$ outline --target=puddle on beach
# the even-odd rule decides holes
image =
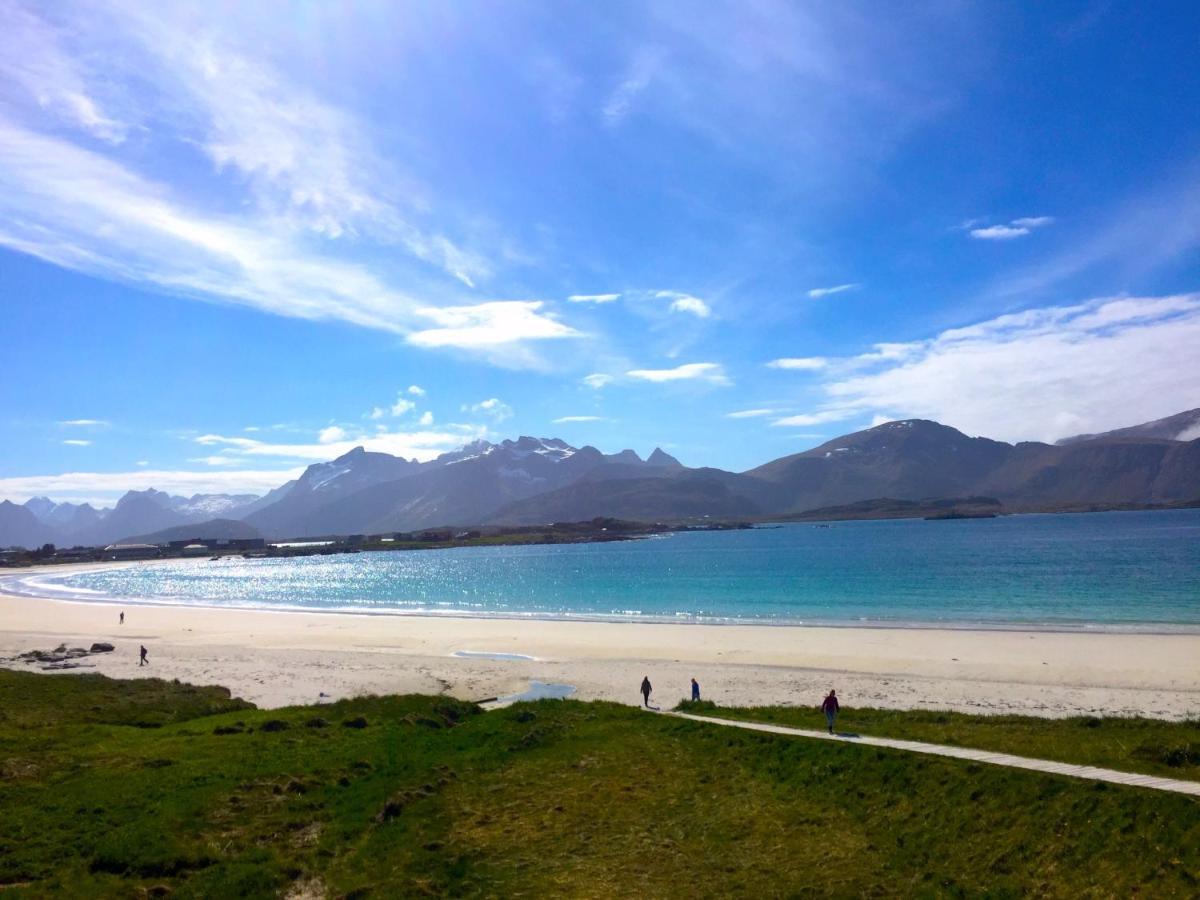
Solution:
[[[518,653],[460,650],[453,653],[454,657],[462,658],[519,661],[535,661],[535,657]]]
[[[552,683],[544,683],[536,680],[530,682],[530,686],[526,691],[497,698],[494,702],[495,705],[505,705],[518,702],[531,701],[546,699],[564,699],[574,693],[576,689],[573,685]]]

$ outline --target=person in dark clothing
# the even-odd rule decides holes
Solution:
[[[700,687],[696,679],[692,677],[691,682],[691,699],[694,701],[700,701]]]
[[[125,616],[125,614],[122,610],[119,615],[119,624],[123,625]]]
[[[140,657],[139,666],[148,665],[148,653],[147,649],[144,645],[140,645]]]
[[[840,708],[835,690],[831,689],[829,693],[824,700],[821,709],[824,713],[826,718],[829,733],[833,735],[835,722]]]
[[[641,684],[640,691],[643,696],[645,706],[649,709],[649,698],[652,692],[652,687],[648,676],[645,676]]]

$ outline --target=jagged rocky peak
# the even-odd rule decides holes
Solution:
[[[44,519],[56,508],[57,504],[48,497],[41,496],[30,498],[23,505],[28,509],[39,519]]]
[[[148,500],[166,509],[170,509],[172,505],[172,499],[168,493],[150,487],[142,491],[130,490],[120,498],[117,504],[117,508],[141,500]]]
[[[664,467],[682,468],[682,464],[677,459],[660,448],[656,447],[649,456],[646,461],[648,465]]]
[[[499,445],[500,449],[518,458],[535,453],[548,459],[555,460],[565,459],[575,453],[576,449],[560,439],[554,438],[541,438],[529,436],[520,436],[516,441],[506,440]]]
[[[612,462],[639,465],[644,462],[641,458],[633,449],[625,449],[608,457]]]

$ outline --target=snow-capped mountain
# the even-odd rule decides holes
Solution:
[[[301,476],[260,497],[212,494],[181,498],[156,490],[128,491],[111,511],[35,497],[20,505],[0,503],[0,544],[99,544],[211,520],[240,520],[270,538],[417,530],[436,527],[576,521],[601,516],[646,520],[786,514],[883,498],[911,500],[974,496],[987,497],[1010,509],[1043,509],[1200,501],[1200,437],[1192,437],[1198,412],[1193,412],[1057,446],[1034,442],[1011,444],[967,435],[939,423],[914,419],[891,422],[850,434],[739,474],[713,469],[690,469],[659,448],[643,459],[631,449],[607,455],[591,446],[576,448],[559,439],[526,436],[497,443],[480,440],[423,463],[357,448],[334,460],[309,466]]]
[[[599,469],[614,478],[662,474],[680,465],[660,450],[652,462],[644,461],[630,449],[607,457],[594,447],[575,448],[560,439],[524,436],[495,443],[478,440],[424,463],[401,461],[394,471],[377,460],[368,475],[366,461],[384,454],[369,454],[359,448],[333,462],[311,467],[282,500],[247,517],[247,521],[268,535],[285,536],[405,531],[441,525],[465,525],[483,523],[492,512],[517,500],[561,487]]]

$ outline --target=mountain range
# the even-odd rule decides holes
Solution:
[[[1012,444],[968,435],[936,422],[916,419],[884,423],[739,473],[686,466],[659,448],[644,459],[630,449],[608,455],[591,446],[576,448],[558,439],[527,437],[495,443],[480,440],[424,463],[357,448],[331,461],[310,465],[301,476],[262,496],[209,494],[183,498],[152,490],[129,492],[110,510],[34,498],[21,505],[0,501],[0,545],[101,544],[137,536],[159,540],[161,536],[226,537],[236,521],[238,536],[293,537],[422,530],[434,527],[497,524],[524,525],[607,517],[642,521],[781,516],[882,498],[904,501],[968,496],[995,498],[1004,509],[1024,510],[1177,503],[1200,500],[1200,408],[1164,419],[1102,434],[1077,436],[1054,444],[1027,442]]]

